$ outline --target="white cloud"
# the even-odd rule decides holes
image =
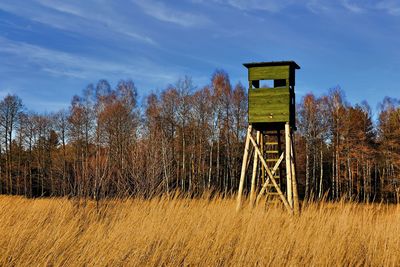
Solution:
[[[226,3],[236,8],[243,10],[264,10],[272,12],[277,12],[294,3],[294,1],[292,0],[216,0],[221,3]]]
[[[61,2],[54,0],[56,1],[40,0],[35,0],[42,5],[58,11],[64,13],[72,14],[80,17],[84,17],[84,15],[90,15],[90,13],[88,14],[84,14],[83,10],[78,6],[74,6],[70,3],[74,1],[71,1],[66,2],[66,1]]]
[[[306,3],[306,7],[313,13],[317,14],[321,13],[325,13],[329,11],[331,8],[326,1],[324,2],[319,1],[321,0],[311,0]]]
[[[88,1],[84,4],[80,1],[78,1],[73,4],[74,1],[46,0],[37,0],[40,4],[48,8],[50,8],[59,12],[72,15],[78,17],[82,19],[91,21],[95,25],[106,27],[108,31],[109,30],[131,37],[137,40],[151,44],[156,44],[156,42],[148,36],[135,32],[132,28],[132,24],[128,22],[123,20],[123,16],[120,14],[116,14],[111,7],[104,2],[100,4],[92,1]]]
[[[202,15],[196,14],[189,12],[182,11],[175,8],[170,7],[166,4],[162,2],[150,0],[133,0],[133,2],[137,4],[146,14],[155,18],[161,21],[172,23],[185,27],[203,26],[209,24],[210,20],[206,17]]]
[[[46,0],[37,0],[24,7],[12,3],[11,0],[2,0],[0,3],[0,8],[6,11],[49,26],[55,28],[78,33],[84,35],[99,37],[100,36],[109,36],[112,34],[123,36],[148,44],[155,45],[156,43],[152,38],[144,34],[133,28],[133,24],[129,20],[118,14],[106,3],[96,3],[92,1],[64,1],[54,0],[50,1]]]
[[[387,13],[391,15],[398,16],[400,15],[400,2],[398,1],[393,1],[390,0],[386,1],[382,1],[376,4],[376,9],[385,11]]]
[[[14,60],[16,69],[22,64],[26,67],[31,67],[53,76],[62,76],[66,77],[91,80],[94,77],[106,77],[115,76],[122,77],[126,76],[141,79],[152,79],[166,82],[175,79],[180,75],[173,71],[167,71],[159,66],[143,58],[141,59],[136,58],[132,63],[105,61],[50,49],[22,42],[13,41],[0,37],[0,52],[9,56]]]
[[[343,10],[343,9],[355,14],[363,14],[377,12],[383,12],[389,15],[395,16],[400,15],[400,2],[396,0],[382,0],[378,1],[374,0],[343,0],[339,1],[335,0],[308,0],[306,3],[307,8],[314,13],[318,13],[339,12]]]
[[[382,0],[378,1],[374,0],[343,0],[343,6],[354,13],[359,13],[368,11],[371,12],[384,12],[390,15],[396,16],[400,15],[400,2],[397,0]]]
[[[364,8],[363,8],[357,4],[349,0],[342,0],[342,3],[343,7],[350,11],[354,13],[361,13],[365,12]]]

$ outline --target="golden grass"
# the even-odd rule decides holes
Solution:
[[[358,266],[362,265],[381,266],[393,266],[400,265],[400,210],[395,206],[364,204],[333,204],[311,205],[303,209],[301,216],[291,217],[281,208],[244,208],[242,212],[235,213],[235,200],[217,198],[212,200],[168,199],[164,198],[149,200],[135,199],[103,202],[97,210],[95,203],[89,202],[84,205],[65,199],[44,199],[30,200],[19,197],[1,196],[0,201],[0,266],[117,266],[121,265],[144,266],[156,266],[163,265],[174,266],[191,265],[214,266],[252,266],[256,265],[285,266]]]

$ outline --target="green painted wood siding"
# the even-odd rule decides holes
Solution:
[[[290,66],[288,65],[286,66],[262,67],[253,67],[248,69],[248,75],[249,81],[260,80],[268,80],[285,79],[289,79],[289,70]]]
[[[249,100],[248,105],[249,123],[257,123],[280,122],[289,122],[290,114],[290,93],[288,88],[258,88],[254,89],[250,89],[248,94]]]

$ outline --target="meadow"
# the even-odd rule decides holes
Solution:
[[[400,208],[394,205],[378,204],[332,203],[304,204],[300,216],[291,216],[281,207],[267,207],[260,205],[252,209],[246,205],[238,214],[235,210],[235,200],[218,197],[197,199],[160,197],[149,200],[141,199],[109,200],[100,202],[70,200],[66,198],[27,199],[22,197],[0,196],[0,266],[193,266],[389,266],[400,265]]]

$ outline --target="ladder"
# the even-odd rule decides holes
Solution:
[[[282,144],[281,140],[285,137],[281,135],[283,131],[278,130],[274,131],[267,131],[263,132],[263,139],[264,157],[271,172],[276,163],[277,163],[282,152]],[[267,186],[266,190],[266,194],[265,201],[266,205],[276,205],[282,203],[280,199],[277,190],[271,182]],[[285,177],[283,172],[284,170],[280,165],[278,169],[273,176],[277,182],[280,187],[282,187],[283,180],[282,177]]]

